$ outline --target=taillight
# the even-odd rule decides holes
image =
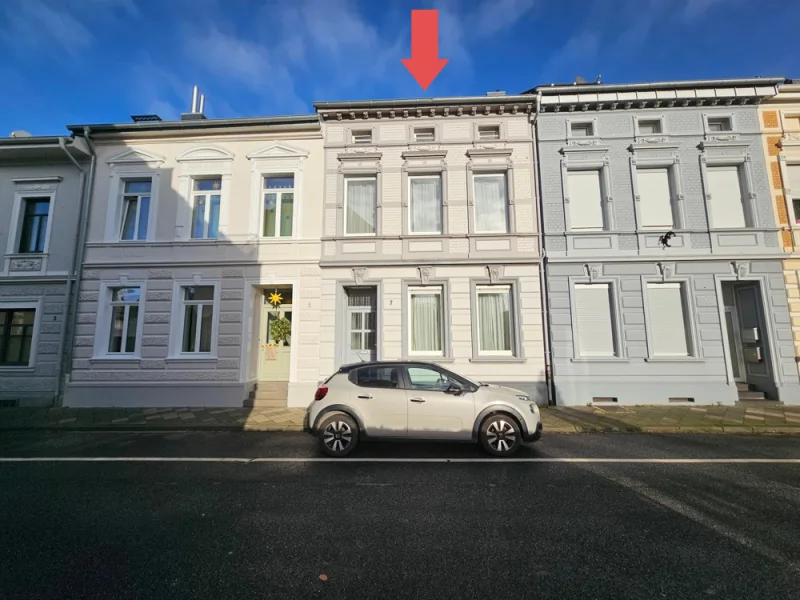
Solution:
[[[319,401],[323,399],[324,399],[328,392],[328,387],[326,386],[320,386],[316,391],[314,397],[315,401]]]

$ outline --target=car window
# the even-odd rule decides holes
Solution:
[[[374,366],[357,368],[352,371],[349,378],[351,382],[360,387],[382,388],[389,389],[396,389],[399,384],[399,376],[397,367],[383,366],[378,367]]]
[[[419,390],[442,391],[446,390],[452,382],[460,386],[456,380],[450,378],[445,374],[433,368],[417,366],[409,366],[407,369],[408,376],[411,389]]]

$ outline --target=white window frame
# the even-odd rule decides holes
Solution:
[[[374,132],[372,128],[358,129],[354,128],[349,130],[350,145],[368,146],[373,144]],[[367,134],[370,138],[359,140],[359,138],[366,138]]]
[[[433,126],[419,127],[414,127],[413,130],[413,139],[412,137],[414,143],[435,143],[437,140],[437,127]],[[431,139],[420,139],[419,136],[422,133],[426,134],[431,133]]]
[[[738,131],[734,113],[716,112],[711,113],[703,113],[703,126],[706,137],[711,136],[729,136],[734,134]],[[712,131],[709,122],[717,119],[727,119],[730,124],[730,129],[722,131]]]
[[[123,358],[138,357],[140,354],[140,347],[141,343],[140,334],[140,324],[144,319],[142,289],[140,285],[110,285],[105,288],[105,297],[107,308],[107,317],[104,328],[105,332],[105,355],[111,357],[119,357]],[[126,339],[125,334],[128,328],[130,308],[135,305],[138,309],[137,328],[134,341],[134,349],[129,352],[122,350],[119,352],[112,352],[108,349],[114,310],[118,306],[124,307],[124,312],[122,332],[123,332],[122,344],[124,347]],[[139,288],[139,301],[135,302],[113,301],[113,290],[121,288]]]
[[[627,360],[624,354],[625,349],[622,336],[622,318],[618,293],[619,282],[613,279],[604,278],[569,277],[570,301],[570,310],[572,317],[571,323],[573,352],[572,362],[623,362]],[[605,355],[584,355],[580,354],[578,318],[576,299],[576,286],[595,285],[608,285],[610,308],[610,313],[612,321],[611,326],[613,338],[613,356]],[[595,268],[602,268],[598,265],[590,265],[590,269]]]
[[[285,240],[294,239],[296,235],[297,221],[298,187],[297,174],[290,170],[262,174],[260,189],[261,191],[259,237],[263,240]],[[265,210],[266,196],[269,192],[277,194],[276,205],[275,233],[279,233],[282,202],[284,193],[293,193],[292,233],[288,236],[275,235],[271,236],[264,235],[264,227],[266,219]],[[266,179],[271,178],[289,177],[290,175],[293,179],[293,187],[270,190],[265,186]]]
[[[757,209],[755,202],[755,195],[749,157],[743,154],[738,157],[732,156],[709,156],[704,150],[701,154],[701,171],[703,187],[703,194],[708,224],[710,230],[718,229],[714,223],[709,184],[708,167],[736,167],[739,173],[740,191],[743,201],[743,207],[745,223],[745,227],[730,229],[740,231],[759,227]]]
[[[133,147],[129,147],[114,155],[106,161],[110,170],[110,181],[108,207],[106,216],[105,237],[105,242],[120,244],[138,244],[155,240],[155,235],[159,208],[161,165],[166,161],[164,157],[145,150]],[[151,179],[150,206],[146,238],[142,240],[121,240],[122,225],[124,217],[123,207],[124,187],[124,180]]]
[[[693,306],[694,300],[691,289],[691,280],[685,279],[667,278],[669,279],[642,277],[643,304],[644,308],[648,358],[647,362],[662,362],[699,360],[698,355],[698,335],[695,323],[695,312]],[[653,347],[652,338],[652,321],[653,317],[650,313],[650,308],[647,288],[652,285],[676,285],[680,287],[681,297],[684,313],[684,325],[687,342],[687,355],[656,354]]]
[[[223,190],[226,186],[226,183],[222,176],[216,175],[211,175],[207,176],[194,176],[190,178],[190,187],[191,203],[190,207],[191,213],[189,229],[189,239],[197,241],[218,240],[221,234],[219,228],[222,216],[223,206]],[[218,225],[218,235],[214,239],[208,236],[210,220],[211,203],[210,198],[213,195],[219,195],[220,199],[220,213]],[[206,199],[204,211],[203,236],[199,237],[193,237],[194,220],[193,216],[198,197],[203,196]],[[200,191],[194,189],[194,182],[200,180],[216,180],[217,178],[220,182],[220,190]]]
[[[444,233],[444,185],[442,172],[435,174],[421,174],[417,175],[409,174],[407,178],[408,208],[407,225],[408,235],[440,235]],[[413,202],[412,183],[416,179],[437,179],[441,182],[439,187],[440,191],[439,205],[440,213],[440,221],[441,227],[439,231],[416,232],[412,230],[412,206]]]
[[[634,115],[634,131],[636,139],[658,137],[667,135],[666,124],[666,120],[663,115]],[[640,128],[640,122],[658,122],[660,131],[656,133],[643,133]]]
[[[18,224],[9,233],[9,244],[7,248],[7,254],[11,254],[34,258],[43,256],[49,254],[50,239],[52,230],[53,216],[55,205],[55,191],[46,191],[39,193],[32,191],[16,192],[14,202],[14,207],[12,211],[11,223]],[[19,246],[22,240],[25,215],[25,209],[27,200],[41,199],[47,198],[49,202],[48,219],[46,228],[43,248],[41,252],[20,252]]]
[[[599,138],[598,127],[598,122],[597,118],[568,118],[565,120],[566,124],[566,139],[571,140],[593,140]],[[590,134],[586,136],[573,136],[573,126],[588,126],[591,128]]]
[[[630,159],[636,223],[637,231],[649,233],[658,232],[665,233],[658,227],[643,227],[640,207],[641,197],[638,182],[638,171],[649,169],[667,169],[670,183],[671,206],[673,217],[673,223],[672,230],[677,230],[685,227],[684,202],[684,197],[681,167],[679,155],[675,154],[671,158],[649,157],[645,154],[639,155],[635,152]]]
[[[477,328],[476,333],[477,337],[476,341],[477,357],[514,357],[517,346],[516,334],[517,336],[516,308],[514,289],[513,284],[501,283],[496,284],[480,284],[475,286],[475,316]],[[509,311],[510,319],[509,326],[510,350],[506,351],[489,351],[481,349],[481,339],[480,334],[481,328],[479,298],[482,293],[486,294],[491,293],[498,295],[502,293],[506,293],[509,300]]]
[[[178,280],[174,281],[170,334],[170,351],[168,359],[216,360],[218,349],[218,339],[221,284],[219,280],[205,280],[195,276],[195,280]],[[211,346],[209,352],[184,352],[182,348],[185,306],[190,305],[205,305],[210,303],[212,307],[212,315]],[[184,291],[185,287],[213,287],[214,291],[213,301],[184,301]],[[200,337],[196,336],[196,343],[199,344]],[[195,327],[199,327],[201,319],[199,319]]]
[[[376,175],[345,175],[344,180],[344,185],[343,211],[342,230],[345,237],[376,237],[379,227],[378,219],[380,218],[380,213],[378,209],[379,205],[379,177]],[[374,225],[374,231],[371,233],[347,233],[347,226],[348,192],[348,187],[351,181],[375,181],[375,215],[376,221]]]
[[[565,197],[567,212],[566,218],[569,223],[569,231],[580,233],[595,233],[609,230],[609,222],[608,213],[606,205],[606,184],[604,174],[602,168],[569,168],[566,173],[565,180]],[[576,229],[572,229],[570,208],[571,206],[571,195],[569,195],[569,175],[576,172],[597,172],[600,189],[599,191],[601,204],[600,211],[601,209],[602,224],[598,227]]]
[[[36,365],[36,361],[38,350],[39,331],[41,324],[43,304],[43,298],[29,299],[22,298],[11,302],[0,301],[0,310],[35,310],[34,316],[33,333],[31,343],[31,348],[28,365],[0,365],[0,373],[5,373],[17,371],[31,371]]]
[[[445,323],[446,319],[445,308],[445,298],[444,285],[438,284],[425,285],[408,286],[407,291],[407,304],[408,308],[407,329],[407,357],[421,357],[425,356],[436,357],[444,357],[446,354],[447,336],[445,334]],[[412,298],[415,294],[434,294],[439,296],[440,312],[440,336],[441,350],[437,352],[423,351],[415,351],[412,349],[413,341],[413,314],[414,306]]]
[[[572,231],[570,215],[568,175],[569,171],[578,170],[601,170],[601,190],[603,205],[604,227],[603,231],[615,231],[615,219],[613,203],[613,186],[610,170],[610,158],[606,150],[601,148],[594,149],[579,146],[566,148],[564,152],[565,156],[561,160],[561,179],[563,195],[563,206],[566,232],[580,236],[583,231],[595,236],[598,231],[582,230]],[[582,155],[589,154],[591,158],[575,158],[570,155],[577,152]]]
[[[146,280],[136,279],[137,280],[128,279],[126,275],[121,275],[120,279],[101,281],[98,297],[98,303],[92,360],[140,360],[141,354],[145,309],[145,299],[147,291]],[[110,330],[113,314],[111,296],[113,288],[129,288],[137,286],[140,290],[139,310],[134,353],[112,353],[108,352]]]
[[[800,155],[796,156],[788,157],[784,151],[777,156],[782,180],[784,200],[786,203],[790,229],[795,229],[800,228],[800,213],[794,209],[794,204],[795,200],[800,200],[800,189],[794,190],[791,186],[791,180],[789,174],[789,166],[796,166],[800,169]]]
[[[495,142],[500,140],[502,135],[501,128],[499,124],[485,124],[483,125],[479,124],[477,128],[478,137],[478,141],[485,142]],[[492,132],[492,136],[486,137],[484,134],[490,131]]]
[[[150,236],[150,225],[152,221],[153,201],[153,188],[155,183],[151,177],[135,177],[125,176],[120,179],[120,196],[119,200],[120,210],[118,241],[125,243],[147,241]],[[133,230],[135,236],[131,239],[122,239],[125,223],[127,198],[136,197],[137,204]],[[137,238],[140,224],[142,199],[144,197],[149,198],[147,225],[144,238]],[[125,188],[127,183],[132,182],[143,182],[149,180],[150,184],[150,189],[149,193],[126,193]]]
[[[479,234],[505,234],[510,233],[512,229],[511,224],[510,179],[506,170],[500,171],[490,171],[477,171],[473,172],[471,181],[473,202],[472,212],[474,227],[474,233]],[[505,189],[506,193],[505,202],[505,228],[497,230],[478,230],[478,216],[477,212],[478,206],[478,200],[475,185],[475,179],[480,177],[502,177],[505,183]]]

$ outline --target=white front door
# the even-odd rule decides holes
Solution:
[[[292,318],[292,306],[288,304],[283,304],[276,308],[266,304],[262,307],[261,328],[259,336],[260,350],[259,373],[259,381],[288,381],[290,377],[291,345],[291,339],[281,344],[275,342],[272,336],[271,329],[273,323],[280,318],[284,318],[291,322]]]
[[[376,288],[372,287],[363,288],[347,288],[346,293],[345,335],[343,340],[344,346],[344,364],[377,360],[377,297]]]

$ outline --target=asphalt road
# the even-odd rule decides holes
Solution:
[[[1,599],[76,598],[108,599],[387,598],[594,598],[598,599],[797,598],[800,575],[800,463],[784,463],[473,462],[485,456],[473,446],[377,444],[360,448],[353,461],[245,462],[4,462],[0,461],[0,595]],[[218,433],[56,433],[0,432],[0,457],[96,457],[319,458],[312,439],[302,434]],[[800,442],[790,437],[608,435],[547,436],[520,458],[707,459],[800,459]],[[422,462],[418,459],[460,459],[456,462]],[[395,462],[364,462],[373,457]]]

